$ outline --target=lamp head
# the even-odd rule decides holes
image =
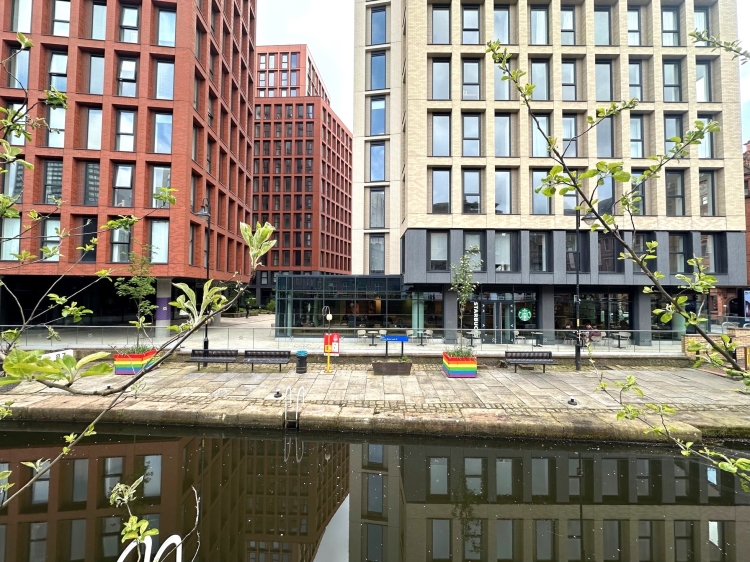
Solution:
[[[594,224],[598,220],[595,214],[591,211],[589,211],[583,218],[583,220],[586,224],[590,226]]]
[[[326,320],[329,322],[331,322],[333,317],[332,314],[328,313],[326,316]]]
[[[198,216],[207,220],[211,217],[210,211],[208,205],[204,204],[200,209],[199,211],[195,213],[197,217]]]

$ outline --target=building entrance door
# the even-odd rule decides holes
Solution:
[[[515,306],[513,302],[499,301],[486,302],[484,301],[481,308],[482,314],[481,318],[482,340],[483,343],[512,343],[514,338],[513,330],[515,329],[514,316]]]

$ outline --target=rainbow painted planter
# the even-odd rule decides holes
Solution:
[[[443,352],[443,371],[448,378],[477,378],[477,361],[475,357],[450,357],[447,352]]]
[[[142,354],[124,354],[126,355],[115,354],[114,359],[115,375],[127,375],[131,376],[138,373],[151,362],[156,354],[156,350],[155,349]]]

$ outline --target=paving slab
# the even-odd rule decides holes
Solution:
[[[645,433],[645,423],[616,420],[618,405],[615,383],[633,375],[646,396],[626,396],[628,402],[643,408],[647,402],[670,404],[678,410],[668,421],[676,436],[693,441],[703,437],[750,437],[750,396],[738,392],[744,385],[725,377],[695,369],[670,367],[618,367],[601,372],[602,380],[610,385],[610,394],[598,391],[599,375],[592,370],[579,372],[556,368],[544,373],[528,370],[519,372],[493,367],[481,367],[476,379],[447,379],[437,365],[416,363],[410,376],[375,376],[364,362],[360,365],[343,365],[330,374],[319,371],[314,364],[307,374],[298,375],[290,364],[287,370],[252,372],[239,363],[223,373],[224,366],[211,366],[198,372],[196,365],[169,364],[143,379],[145,387],[135,395],[128,394],[105,418],[110,421],[174,425],[199,425],[279,429],[284,426],[283,400],[273,398],[275,390],[291,386],[293,399],[290,414],[295,411],[297,390],[304,386],[307,393],[300,414],[300,430],[321,430],[466,436],[597,439],[628,441],[650,441],[661,437]],[[111,401],[112,397],[79,396],[25,382],[14,387],[4,387],[0,400],[13,402],[14,419],[23,420],[91,422]],[[81,390],[95,390],[122,383],[123,377],[93,377],[76,384]],[[571,396],[577,400],[577,407],[566,404]]]

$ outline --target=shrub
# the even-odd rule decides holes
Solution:
[[[266,310],[270,312],[275,312],[276,305],[275,300],[271,299],[266,305]]]

